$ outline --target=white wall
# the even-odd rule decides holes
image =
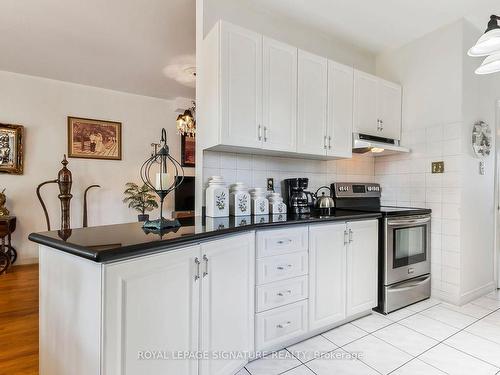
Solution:
[[[384,202],[402,205],[426,206],[433,210],[432,235],[432,254],[433,294],[455,303],[462,303],[473,298],[474,294],[491,288],[493,279],[493,256],[494,252],[493,213],[494,168],[492,156],[486,162],[486,175],[480,176],[478,172],[478,161],[472,156],[470,142],[473,122],[484,118],[494,126],[494,101],[481,84],[481,80],[472,72],[478,62],[466,57],[466,52],[481,33],[465,21],[461,20],[429,34],[398,49],[387,52],[377,57],[377,74],[391,80],[399,81],[403,86],[403,130],[402,141],[413,150],[409,155],[397,155],[378,158],[375,163],[375,174],[383,189]],[[431,161],[445,161],[445,174],[431,174]]]
[[[347,42],[315,30],[279,15],[272,14],[253,5],[251,1],[245,0],[204,0],[204,13],[203,28],[205,36],[220,18],[225,20],[302,49],[331,59],[347,65],[352,65],[356,68],[371,73],[375,71],[375,56],[371,53],[354,46]]]
[[[6,188],[8,210],[17,217],[17,229],[13,237],[13,244],[19,252],[19,263],[35,262],[37,255],[37,246],[26,239],[29,233],[46,230],[44,215],[35,193],[36,186],[46,180],[55,179],[63,156],[67,151],[67,116],[87,117],[122,122],[123,154],[121,161],[113,161],[78,159],[69,159],[69,168],[73,174],[73,198],[71,202],[71,227],[80,227],[82,223],[82,194],[86,186],[99,183],[103,188],[89,191],[89,226],[136,221],[137,213],[129,209],[122,203],[124,184],[129,181],[140,182],[139,171],[141,164],[150,154],[150,143],[159,140],[162,126],[167,129],[172,153],[176,159],[180,159],[180,138],[175,131],[176,108],[188,100],[169,101],[12,73],[0,71],[0,123],[20,124],[25,126],[25,175],[0,175],[0,188]],[[41,189],[50,213],[52,229],[59,229],[59,203],[56,184],[51,184]],[[167,210],[173,207],[172,196],[165,205]],[[193,169],[188,169],[186,174],[193,174]]]

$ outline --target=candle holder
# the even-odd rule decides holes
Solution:
[[[169,148],[167,144],[167,138],[165,129],[163,129],[159,146],[155,147],[151,157],[146,160],[141,167],[141,178],[144,183],[160,197],[160,217],[156,220],[147,221],[143,224],[143,228],[152,231],[161,231],[165,229],[180,227],[181,223],[176,219],[172,220],[163,218],[163,204],[164,200],[169,193],[173,191],[182,184],[184,177],[184,171],[180,163],[171,156],[169,152]],[[169,182],[170,178],[168,171],[168,164],[172,165],[170,169],[174,172],[172,182]],[[153,184],[152,175],[156,184]]]

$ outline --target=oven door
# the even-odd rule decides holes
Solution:
[[[396,217],[389,217],[385,219],[386,238],[385,245],[385,285],[389,285],[398,282],[430,273],[431,215],[412,215],[414,216]]]

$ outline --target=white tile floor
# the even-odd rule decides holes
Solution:
[[[431,299],[414,305],[385,316],[376,313],[344,325],[278,352],[279,356],[269,356],[250,363],[236,375],[335,375],[340,374],[351,375],[392,374],[396,375],[473,374],[500,374],[500,290],[489,294],[461,307],[454,306]]]

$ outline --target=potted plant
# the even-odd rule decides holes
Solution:
[[[134,183],[128,182],[126,185],[126,189],[124,193],[126,197],[123,200],[124,203],[128,203],[128,207],[136,210],[141,213],[138,216],[138,221],[145,221],[149,220],[149,214],[146,214],[147,211],[151,211],[155,208],[158,208],[158,204],[156,200],[156,196],[152,192],[152,191],[148,186],[144,185],[141,187]]]

